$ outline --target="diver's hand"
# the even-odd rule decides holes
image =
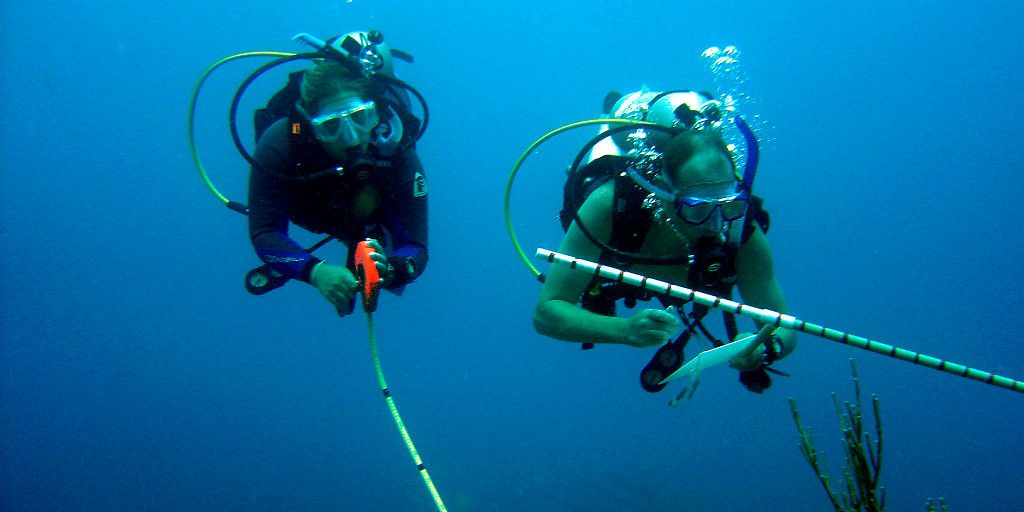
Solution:
[[[325,262],[321,262],[314,269],[310,277],[311,282],[332,305],[337,309],[339,316],[345,316],[352,313],[354,306],[354,297],[359,288],[357,280],[350,270],[341,266],[331,265]]]
[[[763,365],[765,359],[766,349],[766,342],[770,342],[775,329],[770,326],[766,325],[761,328],[757,334],[746,332],[737,334],[733,341],[737,341],[754,336],[758,337],[757,342],[753,343],[749,349],[739,353],[730,360],[729,365],[733,368],[742,372],[757,370]]]
[[[633,347],[642,348],[663,344],[676,332],[679,326],[679,321],[675,316],[665,310],[657,309],[642,309],[633,316],[627,319],[624,343]]]
[[[382,286],[386,286],[394,278],[394,269],[389,263],[381,245],[376,239],[370,238],[366,239],[368,245],[375,251],[369,256],[374,260]]]

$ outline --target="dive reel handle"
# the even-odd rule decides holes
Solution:
[[[253,295],[262,295],[281,287],[289,280],[284,275],[273,270],[268,265],[264,265],[251,270],[246,274],[245,281],[246,290]]]
[[[371,256],[376,252],[368,241],[364,240],[359,242],[356,248],[354,256],[354,264],[356,271],[358,281],[363,293],[363,304],[364,310],[368,313],[374,312],[376,308],[381,282],[379,273],[375,262]]]

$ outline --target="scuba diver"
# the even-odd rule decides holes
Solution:
[[[427,184],[415,145],[425,131],[429,117],[427,103],[417,90],[393,74],[393,58],[412,63],[412,56],[386,45],[379,31],[353,32],[324,41],[303,32],[293,38],[315,49],[309,53],[244,52],[221,59],[204,71],[193,93],[189,111],[188,131],[193,160],[206,187],[229,209],[248,216],[250,240],[263,265],[247,272],[245,285],[250,294],[263,295],[294,279],[314,285],[342,317],[354,312],[356,292],[361,292],[368,325],[368,340],[380,390],[413,461],[439,511],[447,510],[399,415],[378,356],[373,317],[380,288],[399,293],[424,272],[427,262]],[[225,63],[248,57],[276,57],[248,76],[234,93],[229,120],[234,145],[251,166],[247,205],[229,199],[213,185],[196,150],[195,121],[197,98],[209,75]],[[240,99],[249,85],[271,68],[300,60],[313,61],[312,68],[291,73],[286,85],[254,114],[256,149],[251,155],[241,142],[236,121]],[[311,253],[334,238],[349,246],[345,262],[327,262]],[[290,224],[328,236],[306,250],[288,235]],[[411,95],[419,102],[421,119],[412,113]]]
[[[729,297],[735,285],[746,304],[786,312],[785,301],[773,269],[771,252],[765,236],[769,222],[760,198],[750,194],[757,160],[757,141],[745,123],[708,94],[690,91],[654,92],[643,90],[624,95],[613,93],[605,100],[605,118],[626,119],[654,124],[646,125],[603,126],[602,133],[583,148],[569,172],[561,217],[565,234],[558,252],[594,261],[722,297]],[[641,374],[641,387],[652,393],[665,387],[661,381],[683,365],[685,342],[699,333],[717,346],[723,345],[704,325],[707,307],[691,303],[687,313],[681,300],[659,297],[666,309],[642,308],[628,317],[616,317],[616,301],[630,308],[653,297],[641,289],[557,266],[550,269],[536,304],[533,320],[537,332],[559,340],[584,343],[584,349],[608,342],[640,348],[661,346]],[[771,385],[770,366],[795,350],[795,332],[777,328],[768,342],[731,360],[729,365],[740,371],[740,381],[750,390],[760,394]],[[727,123],[733,123],[747,144],[745,168],[737,170],[736,157],[722,133]],[[738,331],[734,317],[726,313],[725,326],[730,341],[751,336]]]
[[[252,293],[262,294],[293,278],[313,285],[343,316],[352,313],[359,284],[352,257],[358,241],[369,239],[383,288],[399,293],[424,272],[427,262],[427,190],[424,171],[414,147],[426,124],[411,114],[409,90],[420,100],[426,118],[426,106],[418,92],[393,76],[393,56],[411,60],[406,54],[388,48],[378,31],[349,33],[325,42],[303,33],[295,38],[319,49],[310,69],[291,74],[289,82],[256,116],[257,144],[252,156],[248,196],[249,234],[253,247],[265,266],[251,272],[246,283]],[[348,245],[347,262],[332,262],[319,259],[288,236],[290,222],[314,233],[325,233]],[[252,279],[254,271],[263,280]]]

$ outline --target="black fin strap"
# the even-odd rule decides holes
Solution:
[[[738,334],[738,329],[735,316],[734,314],[730,313],[723,312],[723,320],[727,335],[730,340],[735,340]]]
[[[714,336],[706,327],[703,323],[703,320],[710,311],[709,307],[699,304],[693,304],[691,312],[687,315],[688,319],[683,321],[689,326],[691,320],[693,323],[691,329],[699,329],[702,335],[710,341],[715,348],[723,345],[723,342]]]

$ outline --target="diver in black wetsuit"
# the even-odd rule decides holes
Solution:
[[[417,122],[408,113],[408,96],[392,88],[380,87],[336,62],[324,60],[303,74],[300,100],[295,106],[295,115],[276,121],[258,140],[249,186],[249,233],[258,256],[276,273],[314,285],[343,317],[352,312],[358,284],[352,270],[352,252],[356,243],[369,237],[378,253],[374,255],[384,288],[397,291],[420,276],[427,265],[427,190],[423,168],[414,150]],[[307,252],[287,235],[290,222],[314,232],[326,233],[349,245],[349,260],[343,264],[327,262]]]

